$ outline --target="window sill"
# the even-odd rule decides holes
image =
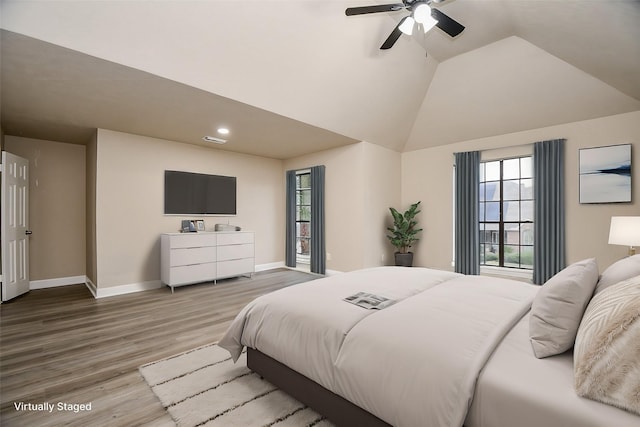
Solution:
[[[481,275],[491,276],[505,278],[527,282],[532,284],[533,271],[531,270],[510,268],[499,267],[485,266],[481,266],[480,271]]]

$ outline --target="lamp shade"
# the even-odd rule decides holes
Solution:
[[[640,246],[640,216],[615,216],[611,218],[609,238],[608,244],[631,246]]]
[[[425,34],[435,26],[438,22],[438,21],[430,16],[426,19],[426,21],[422,23],[423,29],[423,30]]]
[[[403,33],[407,35],[412,35],[413,29],[415,22],[414,18],[410,16],[404,18],[403,19],[398,27],[399,30]]]

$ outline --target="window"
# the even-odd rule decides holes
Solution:
[[[480,264],[484,266],[495,266],[533,270],[533,238],[534,222],[532,156],[523,157],[492,161],[480,162],[479,216],[480,242]]]
[[[297,172],[296,177],[296,262],[309,263],[310,259],[311,225],[311,174],[309,170]]]

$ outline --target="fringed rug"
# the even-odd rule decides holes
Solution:
[[[141,366],[139,370],[144,378],[178,426],[221,426],[228,427],[233,426],[246,427],[255,426],[294,427],[307,426],[328,427],[333,425],[323,417],[261,378],[246,367],[246,353],[242,355],[238,362],[234,364],[227,351],[212,344]]]

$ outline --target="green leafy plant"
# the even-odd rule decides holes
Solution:
[[[418,207],[421,202],[419,201],[410,206],[410,208],[402,214],[392,207],[389,208],[393,219],[393,226],[386,229],[390,232],[387,236],[393,246],[396,247],[399,253],[408,253],[409,248],[420,239],[416,236],[423,229],[419,228],[416,228],[417,222],[415,218],[417,214],[421,212]]]

